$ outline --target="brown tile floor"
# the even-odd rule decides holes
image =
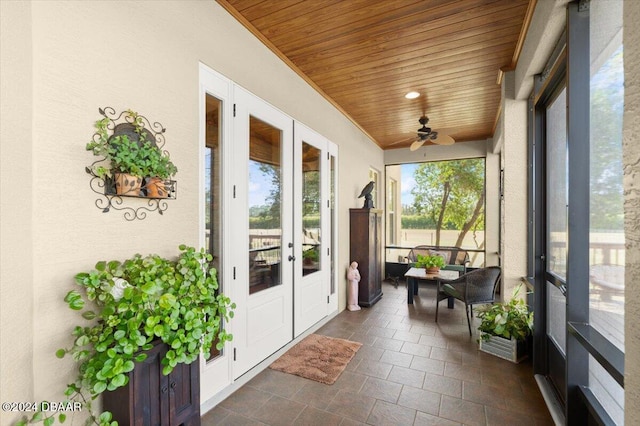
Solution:
[[[362,342],[363,346],[334,385],[326,385],[292,375],[267,369],[202,417],[202,425],[359,425],[553,425],[552,419],[534,380],[530,363],[526,361],[517,365],[478,351],[476,332],[469,338],[463,305],[457,302],[454,310],[446,309],[446,301],[441,302],[439,322],[435,323],[435,291],[432,285],[423,284],[413,306],[406,303],[406,288],[401,284],[397,289],[388,283],[383,283],[383,299],[372,307],[355,312],[344,311],[315,333]]]

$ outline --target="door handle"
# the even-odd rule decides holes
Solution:
[[[291,255],[289,255],[288,258],[289,261],[294,261],[296,260],[295,256]]]

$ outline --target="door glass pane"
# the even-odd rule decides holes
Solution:
[[[282,143],[282,131],[252,116],[250,120],[249,184],[248,196],[249,200],[249,293],[251,294],[282,284],[280,272],[282,235],[281,205],[282,201],[281,181],[282,171],[281,163]]]
[[[320,157],[321,151],[309,144],[302,142],[302,215],[303,227],[302,244],[303,266],[303,275],[307,275],[320,270],[321,266],[321,258],[320,254],[321,246],[321,188],[320,179],[321,175],[320,164]]]
[[[547,109],[546,120],[546,143],[547,185],[547,221],[548,225],[547,236],[547,271],[557,276],[564,281],[566,277],[567,239],[567,142],[566,119],[566,87],[560,93]]]
[[[216,268],[219,287],[222,290],[222,240],[223,236],[221,219],[223,206],[221,194],[221,129],[221,115],[222,105],[221,101],[206,93],[205,98],[206,117],[205,128],[205,180],[204,184],[205,196],[205,245],[207,252],[213,256],[212,266]],[[211,357],[208,362],[214,359],[222,353],[215,348],[215,341],[211,348]]]
[[[336,157],[332,155],[330,158],[330,219],[331,245],[330,255],[331,269],[331,287],[330,292],[332,295],[336,293],[335,264],[335,257],[337,242],[336,212],[335,207],[336,185]]]

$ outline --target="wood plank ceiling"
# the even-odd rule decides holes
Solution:
[[[503,72],[515,68],[536,0],[216,0],[227,10],[384,149],[405,148],[414,142],[420,116],[428,115],[430,127],[460,142],[485,139],[493,136],[500,106],[501,90],[498,82]],[[403,97],[408,91],[417,91],[421,95],[412,101]]]

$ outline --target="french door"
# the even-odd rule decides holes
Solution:
[[[237,378],[293,339],[293,268],[294,264],[293,213],[293,120],[275,108],[236,85],[234,89],[235,117],[234,122],[233,172],[236,178],[234,208],[228,212],[234,218],[235,261],[234,297],[238,307],[233,321],[234,357],[233,377]]]
[[[332,219],[329,196],[329,179],[330,157],[326,154],[327,141],[321,136],[299,123],[295,123],[294,132],[295,215],[294,232],[296,239],[295,249],[297,259],[294,270],[294,335],[298,336],[328,314],[327,306],[330,302],[329,295],[330,290],[331,258],[329,223]]]
[[[236,303],[235,315],[231,322],[224,325],[233,336],[233,340],[220,349],[213,348],[208,360],[201,359],[201,401],[208,401],[224,388],[338,308],[336,255],[336,217],[337,146],[305,126],[205,66],[200,66],[200,159],[200,212],[201,234],[200,243],[213,258],[211,265],[216,268],[220,289]]]

